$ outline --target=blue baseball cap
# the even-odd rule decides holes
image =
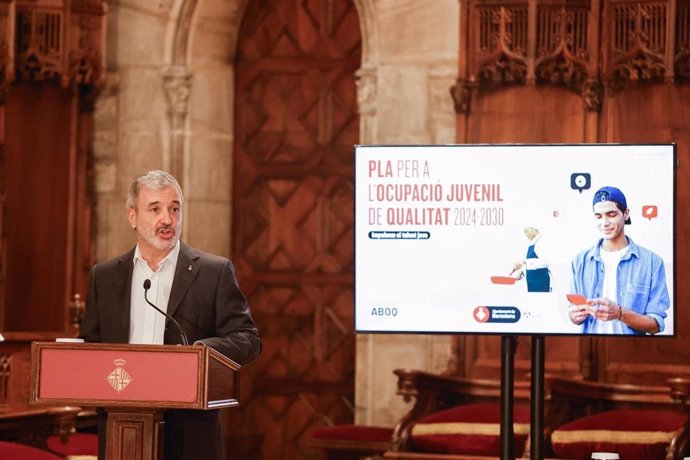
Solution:
[[[628,209],[627,202],[625,196],[621,190],[615,187],[610,186],[606,186],[599,189],[594,195],[592,205],[594,205],[599,202],[609,201],[614,202],[619,205],[625,210]],[[630,224],[631,222],[630,218],[628,217],[625,222],[625,224]]]

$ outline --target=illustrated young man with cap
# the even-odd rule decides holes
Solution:
[[[570,305],[569,316],[574,324],[581,325],[582,333],[593,334],[654,334],[664,330],[664,323],[670,303],[663,260],[657,254],[637,244],[625,234],[625,225],[631,223],[630,214],[625,196],[618,188],[607,186],[596,191],[593,200],[593,211],[596,225],[602,237],[595,246],[578,254],[571,264],[571,293],[584,295],[587,300],[584,305]]]

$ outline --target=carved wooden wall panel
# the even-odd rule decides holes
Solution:
[[[477,143],[494,142],[580,142],[584,134],[584,122],[585,113],[581,98],[575,94],[552,87],[525,85],[482,92],[477,99],[470,123],[472,128],[468,133],[467,142]]]
[[[465,367],[453,370],[453,374],[470,376],[476,378],[498,379],[501,371],[501,336],[490,336],[474,335],[472,336],[459,336],[453,341],[456,348],[455,353],[462,353]],[[589,372],[590,363],[586,352],[587,348],[578,344],[578,339],[558,337],[546,337],[545,342],[546,360],[545,358],[546,373],[571,376],[579,376]],[[532,338],[528,336],[518,336],[514,358],[515,374],[515,380],[528,380],[531,369]]]
[[[67,329],[67,306],[72,286],[71,260],[73,243],[71,235],[70,208],[72,198],[69,193],[72,176],[70,168],[75,158],[70,158],[72,137],[76,124],[76,112],[71,95],[55,85],[45,85],[33,83],[14,83],[6,98],[6,158],[5,165],[7,198],[4,212],[7,220],[5,274],[6,286],[4,330],[17,331],[45,331]]]
[[[0,328],[4,330],[47,330],[71,332],[73,327],[69,303],[75,293],[85,298],[89,269],[92,262],[91,219],[93,209],[91,184],[92,114],[97,87],[102,83],[104,59],[105,0],[0,0],[0,160],[0,191],[3,218],[0,245]]]
[[[677,178],[677,207],[681,210],[690,198],[690,172],[682,167],[690,158],[690,2],[686,0],[652,1],[611,0],[607,1],[461,0],[461,41],[459,78],[452,91],[457,110],[458,142],[676,142],[681,165]],[[690,373],[689,317],[683,311],[690,298],[687,279],[689,242],[683,230],[689,223],[687,213],[677,214],[677,257],[676,302],[678,306],[677,339],[649,340],[642,339],[548,338],[546,342],[547,369],[579,373],[589,378],[623,382],[638,381],[659,382],[669,376]],[[500,368],[500,340],[478,336],[456,338],[456,360],[461,371],[468,375],[495,376]],[[529,366],[529,341],[521,339],[515,356],[518,375]]]
[[[241,284],[249,298],[264,344],[261,358],[244,372],[242,408],[233,415],[230,432],[236,432],[234,459],[293,459],[316,458],[304,445],[307,432],[314,427],[352,421],[354,383],[353,284],[353,203],[353,146],[359,140],[354,74],[360,63],[360,40],[357,13],[353,3],[346,0],[274,1],[248,2],[238,43],[236,66],[234,172],[233,254]]]
[[[626,2],[617,3],[611,2],[606,13],[606,17],[611,18],[607,23],[608,28],[607,35],[609,46],[605,55],[604,67],[607,71],[607,77],[612,83],[618,80],[637,80],[660,81],[673,76],[673,68],[665,59],[667,52],[673,48],[669,41],[667,17],[668,18],[670,2]]]
[[[609,138],[616,142],[676,142],[680,162],[676,182],[677,193],[676,198],[676,282],[675,302],[677,307],[676,330],[679,336],[675,339],[653,340],[636,339],[630,342],[612,339],[601,340],[598,345],[600,356],[598,374],[607,380],[628,382],[633,379],[657,382],[669,377],[681,375],[690,375],[690,317],[687,306],[690,302],[689,278],[690,268],[690,238],[686,230],[690,225],[690,216],[684,210],[690,202],[690,173],[688,166],[690,159],[690,84],[671,85],[663,83],[640,85],[617,92],[607,100],[607,116],[605,121]]]
[[[578,142],[583,138],[585,110],[581,98],[572,92],[548,86],[525,85],[521,86],[513,85],[480,90],[474,102],[472,114],[468,121],[469,125],[467,143],[505,143]],[[501,342],[499,337],[481,336],[464,337],[457,345],[464,355],[462,374],[480,378],[498,378],[500,370]],[[578,339],[555,337],[549,337],[546,341],[546,372],[577,375],[591,366],[584,344],[580,344]],[[531,357],[531,338],[526,336],[519,338],[515,358],[516,379],[525,379],[530,371]]]
[[[690,2],[682,2],[676,6],[677,10],[676,21],[676,39],[675,48],[678,52],[674,59],[674,74],[683,79],[690,79]]]

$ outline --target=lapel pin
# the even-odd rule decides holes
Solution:
[[[189,265],[188,267],[188,271],[192,271],[192,265]]]

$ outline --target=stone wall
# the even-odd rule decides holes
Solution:
[[[151,169],[160,168],[170,171],[178,178],[185,194],[183,238],[193,246],[229,257],[231,236],[231,198],[233,102],[233,49],[243,2],[233,2],[182,0],[153,2],[146,0],[122,0],[110,6],[108,21],[108,83],[97,103],[95,130],[95,159],[97,206],[96,223],[97,227],[96,258],[102,260],[125,251],[134,243],[134,235],[125,220],[124,198],[129,184],[135,177]]]
[[[373,144],[446,144],[455,142],[455,116],[449,90],[457,75],[458,58],[459,5],[457,0],[379,0],[372,3],[373,27],[369,32],[376,36],[375,48],[363,57],[363,69],[360,73],[360,105],[366,101],[361,122],[361,142]],[[392,426],[409,408],[395,392],[396,380],[392,371],[397,368],[412,368],[438,372],[445,369],[450,355],[450,338],[446,336],[359,334],[357,339],[356,388],[356,422],[361,424]],[[363,40],[373,39],[365,36]]]
[[[230,257],[232,212],[233,72],[234,46],[245,0],[121,0],[111,3],[108,15],[108,82],[97,103],[95,118],[96,228],[96,258],[100,261],[129,249],[135,238],[125,219],[124,199],[130,180],[150,169],[162,168],[173,172],[181,182],[185,193],[183,236],[193,246]],[[359,10],[363,44],[363,60],[358,75],[358,98],[360,106],[360,143],[397,144],[427,144],[455,142],[455,118],[449,91],[457,74],[459,7],[458,0],[354,0]],[[395,393],[395,380],[391,370],[401,366],[437,371],[445,369],[451,348],[448,336],[361,335],[357,336],[356,401],[357,423],[391,425],[408,409]]]

